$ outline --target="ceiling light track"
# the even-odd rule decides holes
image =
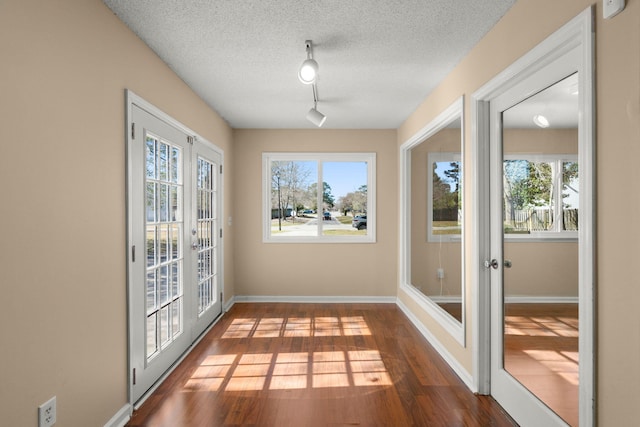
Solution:
[[[302,64],[298,72],[298,79],[304,84],[311,85],[312,87],[314,107],[309,110],[306,116],[308,120],[320,128],[326,122],[326,116],[317,110],[317,105],[319,101],[317,88],[318,64],[313,57],[313,46],[311,40],[306,40],[305,43],[307,58]]]

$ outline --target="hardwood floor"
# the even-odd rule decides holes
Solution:
[[[372,426],[512,426],[516,425],[491,397],[473,395],[410,322],[395,304],[236,304],[219,321],[184,361],[132,416],[128,426]]]
[[[571,426],[578,426],[578,366],[578,304],[506,304],[505,335],[505,369],[567,422]]]

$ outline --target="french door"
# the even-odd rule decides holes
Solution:
[[[206,328],[221,312],[222,306],[220,288],[220,197],[221,155],[211,147],[198,141],[174,123],[160,118],[135,104],[131,104],[128,169],[129,213],[129,309],[131,402],[137,402],[180,357]]]
[[[585,225],[583,217],[590,215],[581,194],[588,194],[588,181],[584,179],[579,156],[583,159],[584,146],[580,144],[579,85],[580,74],[576,67],[578,51],[574,50],[503,93],[490,102],[490,258],[484,261],[484,267],[490,272],[491,354],[491,393],[519,424],[526,426],[577,426],[579,415],[579,391],[582,379],[578,360],[587,355],[579,350],[578,337],[587,337],[587,332],[579,329],[584,311],[577,303],[587,284],[579,277],[586,266],[580,265],[579,254],[589,250],[579,228]],[[552,306],[566,306],[580,313],[580,320],[564,313],[556,314]],[[536,114],[544,114],[551,118],[542,123],[536,123]],[[559,305],[558,300],[573,302]]]

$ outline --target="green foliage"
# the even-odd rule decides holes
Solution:
[[[327,182],[323,182],[323,202],[326,208],[333,208],[335,205],[335,199],[331,192],[331,187]],[[313,210],[320,210],[317,205],[317,183],[313,183],[308,187],[307,192],[310,199],[313,197],[311,205]]]
[[[522,209],[539,206],[550,206],[553,199],[552,190],[552,170],[549,163],[541,162],[533,162],[525,160],[505,160],[504,165],[505,195],[513,209]]]
[[[460,173],[459,162],[450,162],[449,167],[442,172],[449,179],[445,182],[437,172],[438,166],[437,162],[433,164],[433,185],[432,189],[433,205],[433,210],[458,210],[460,207],[460,181],[459,177]],[[453,185],[453,192],[452,189],[452,183]]]

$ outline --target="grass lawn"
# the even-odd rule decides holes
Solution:
[[[354,228],[353,230],[324,230],[323,233],[325,235],[340,236],[349,235],[347,236],[358,235],[364,235],[368,234],[366,229],[360,230],[358,230]]]
[[[351,225],[353,217],[349,216],[339,216],[335,218],[341,223],[344,224]]]

